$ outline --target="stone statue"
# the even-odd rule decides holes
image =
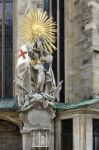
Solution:
[[[29,37],[32,41],[33,42],[29,42],[25,43],[25,48],[21,48],[21,54],[18,55],[22,57],[20,58],[19,58],[22,63],[19,62],[18,69],[21,68],[17,76],[17,80],[18,80],[17,84],[18,94],[18,102],[21,109],[24,110],[28,109],[32,107],[36,107],[36,105],[41,104],[45,108],[54,104],[55,101],[59,101],[59,94],[61,89],[62,81],[56,86],[54,75],[52,68],[53,57],[52,54],[52,48],[54,48],[53,42],[53,34],[54,30],[53,26],[54,24],[48,20],[46,24],[45,20],[46,19],[43,18],[47,16],[42,14],[41,16],[41,12],[38,11],[37,14],[39,19],[34,21],[35,23],[36,21],[35,26],[33,23],[32,30],[33,30],[31,35],[33,34],[32,40],[31,38],[30,35],[26,33],[26,21],[25,22],[25,29],[24,31],[27,36],[25,36],[25,38]],[[32,11],[32,16],[30,13],[28,17],[30,16],[30,14],[33,18],[33,13],[36,14],[33,12]],[[47,24],[49,28],[49,31],[47,31],[48,29],[46,28]],[[40,23],[43,23],[44,25],[43,26],[40,26]],[[41,22],[41,17],[43,21],[44,22]],[[27,31],[27,32],[31,33],[31,31]],[[28,24],[27,24],[28,27],[30,25]],[[45,24],[46,26],[45,25],[45,29],[44,26]],[[26,58],[27,61],[25,61]],[[40,20],[40,22],[39,24],[39,21]]]

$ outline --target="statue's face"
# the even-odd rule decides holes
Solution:
[[[36,43],[38,48],[43,44],[44,40],[43,38],[37,38],[35,42],[35,45]]]
[[[37,47],[39,48],[42,44],[42,40],[43,39],[39,38],[37,40]]]

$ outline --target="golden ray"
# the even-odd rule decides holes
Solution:
[[[56,23],[54,22],[52,17],[48,17],[47,13],[45,10],[44,12],[39,9],[36,10],[33,10],[27,13],[23,18],[21,22],[20,28],[21,30],[21,36],[23,40],[23,42],[33,42],[38,38],[40,37],[44,39],[45,40],[44,45],[45,49],[49,52],[51,52],[57,48],[54,45],[54,44],[56,40],[55,34],[57,30],[56,29]]]

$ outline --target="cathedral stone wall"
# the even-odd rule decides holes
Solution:
[[[74,1],[67,1],[67,9],[65,13],[66,15],[66,22],[65,20],[66,30],[65,36],[66,42],[65,48],[66,66],[66,77],[65,75],[66,82],[65,87],[66,85],[66,101],[68,101],[70,103],[79,101],[83,99],[88,99],[92,98],[93,94],[93,48],[92,50],[93,44],[93,29],[94,25],[92,24],[93,16],[92,6],[87,4],[89,3],[89,2],[85,0],[76,0]]]
[[[93,26],[94,24],[93,33],[93,91],[96,96],[99,96],[99,1],[90,1],[92,2],[88,2],[90,3],[88,4],[92,6],[93,14]]]
[[[99,61],[99,53],[98,55],[99,47],[99,3],[98,1],[78,0],[80,1],[77,0],[73,1],[67,1],[66,6],[67,4],[67,8],[65,12],[65,29],[66,27],[65,34],[65,57],[66,61],[65,64],[66,74],[65,78],[66,94],[66,100],[70,103],[79,101],[85,99],[90,99],[94,97],[99,90],[99,71],[98,67]]]

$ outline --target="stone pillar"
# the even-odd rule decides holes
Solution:
[[[75,115],[73,117],[73,150],[80,150],[80,118],[79,114]]]
[[[78,115],[74,115],[73,120],[73,144],[74,150],[85,150],[86,148],[86,121],[85,114],[76,114]]]
[[[56,139],[56,150],[61,150],[61,120],[57,117],[55,129],[56,130],[55,132],[56,134],[55,133]]]
[[[54,150],[54,121],[55,113],[51,107],[48,107],[45,109],[39,104],[37,107],[28,109],[29,110],[20,111],[20,116],[23,121],[23,128],[21,132],[22,133],[23,141],[23,150],[37,150],[35,149],[44,150]]]
[[[86,119],[85,114],[81,114],[80,119],[80,150],[85,150],[86,148]]]
[[[86,118],[86,150],[92,150],[93,148],[92,149],[93,143],[93,139],[92,134],[93,136],[92,125],[92,117],[88,115]]]
[[[31,145],[30,147],[31,143],[31,140],[30,133],[27,129],[27,131],[24,130],[20,133],[22,133],[22,142],[23,150],[31,150]]]
[[[76,114],[78,115],[74,115],[73,120],[73,147],[74,149],[72,150],[92,150],[92,144],[93,146],[92,137],[92,117],[86,114]]]

